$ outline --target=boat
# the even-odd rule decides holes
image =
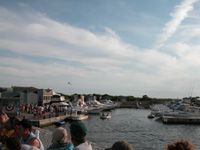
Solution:
[[[185,123],[183,124],[189,123],[196,124],[200,124],[200,107],[190,106],[189,106],[183,111],[177,111],[165,113],[163,114],[162,121],[164,123]]]
[[[151,118],[155,118],[155,115],[152,113],[148,115],[148,118],[153,119]]]
[[[159,104],[151,106],[150,105],[151,111],[150,115],[148,115],[148,118],[156,117],[157,118],[162,118],[163,114],[166,113],[173,111],[170,109],[170,108],[163,104]]]
[[[101,115],[100,113],[100,118],[103,119],[110,119],[111,117],[108,112],[106,116],[103,111]]]
[[[101,119],[110,119],[112,117],[109,115],[107,116],[100,116]]]
[[[70,118],[68,119],[73,120],[84,120],[88,119],[88,115],[84,114],[79,114],[81,115],[74,115],[70,116]]]
[[[69,119],[72,120],[84,120],[88,119],[88,115],[86,114],[84,114],[78,113],[76,110],[75,113],[71,115]]]
[[[65,124],[65,121],[58,121],[54,123],[57,125],[61,125]]]

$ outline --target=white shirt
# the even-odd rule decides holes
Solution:
[[[40,150],[38,148],[33,146],[24,144],[21,148],[21,150]]]
[[[87,142],[83,143],[81,143],[81,144],[73,148],[75,149],[72,150],[92,150],[92,148],[91,144],[90,144]]]

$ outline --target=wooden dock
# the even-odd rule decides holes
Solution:
[[[181,117],[167,116],[163,116],[162,121],[164,122],[162,123],[169,124],[200,124],[200,117]]]
[[[55,113],[51,116],[49,112],[48,112],[46,116],[46,119],[34,119],[34,118],[33,114],[24,113],[19,117],[22,119],[28,119],[32,122],[33,126],[40,127],[42,127],[53,124],[57,122],[62,121],[71,117],[71,115],[75,115],[73,114],[69,114],[59,113],[57,117]]]
[[[38,120],[31,119],[31,121],[33,125],[34,126],[39,127],[43,127],[49,125],[56,123],[54,122],[62,121],[70,117],[72,115],[63,115],[65,116],[61,116],[44,119]]]

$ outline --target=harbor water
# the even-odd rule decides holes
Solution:
[[[196,148],[196,150],[200,149],[200,125],[191,125],[169,124],[164,124],[159,120],[153,119],[149,119],[146,117],[150,114],[150,110],[146,109],[121,108],[120,108],[115,109],[109,112],[112,117],[111,119],[107,119],[101,120],[99,114],[95,114],[89,115],[88,119],[84,121],[88,129],[88,140],[97,144],[102,147],[111,147],[113,143],[117,141],[124,140],[128,142],[133,146],[134,150],[161,150],[165,148],[163,146],[182,138],[192,141]],[[66,122],[62,127],[66,128],[69,133],[70,122]],[[57,127],[54,125],[46,127],[44,129],[52,130]]]

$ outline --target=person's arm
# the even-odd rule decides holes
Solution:
[[[40,142],[35,138],[34,138],[30,140],[28,144],[29,145],[31,145],[35,147],[40,148]]]

